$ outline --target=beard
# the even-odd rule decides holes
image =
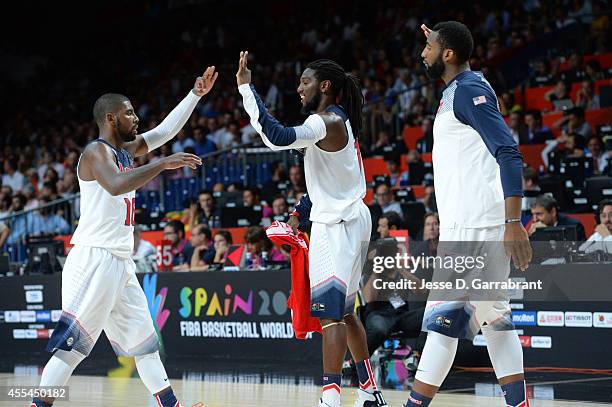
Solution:
[[[302,114],[309,115],[314,111],[316,111],[316,110],[320,104],[321,100],[321,94],[318,90],[315,95],[307,104],[302,107]]]
[[[441,54],[440,54],[432,66],[429,66],[425,65],[426,69],[426,74],[429,78],[433,80],[437,80],[441,79],[445,69]]]
[[[120,137],[123,142],[130,142],[135,140],[136,139],[136,135],[133,131],[133,127],[129,127],[128,129],[123,129],[119,126],[117,126],[117,131]]]

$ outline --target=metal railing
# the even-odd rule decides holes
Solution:
[[[10,228],[10,233],[2,251],[8,254],[11,262],[23,263],[27,256],[26,245],[28,238],[38,236],[53,236],[73,233],[78,221],[79,215],[80,193],[69,197],[59,199],[39,206],[35,208],[12,213],[6,216],[0,217],[0,223],[3,223]]]

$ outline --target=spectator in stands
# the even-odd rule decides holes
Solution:
[[[400,203],[396,202],[390,186],[385,183],[381,183],[376,187],[375,192],[375,203],[380,206],[383,213],[393,211],[400,215],[403,220],[403,215]]]
[[[277,195],[272,202],[272,216],[276,219],[285,221],[288,213],[288,204],[286,199],[281,195]]]
[[[172,247],[171,249],[173,269],[179,271],[185,271],[189,269],[193,250],[193,248],[189,242],[185,239],[185,228],[183,222],[176,220],[171,220],[164,228],[163,232],[165,240],[170,240]]]
[[[437,205],[435,196],[435,192],[434,185],[431,183],[425,185],[423,198],[419,200],[424,204],[424,205],[427,212],[437,212]]]
[[[558,80],[554,88],[545,94],[545,99],[549,101],[553,105],[551,110],[556,111],[561,111],[565,109],[573,107],[573,103],[571,100],[569,90],[569,86],[566,82],[562,80]]]
[[[193,130],[194,150],[196,155],[201,156],[208,154],[215,151],[217,147],[213,141],[206,137],[205,132],[205,128],[202,126],[196,126]]]
[[[398,213],[393,211],[389,211],[382,214],[378,219],[378,224],[377,231],[380,239],[382,239],[390,237],[390,230],[396,230],[401,229],[402,219]]]
[[[8,237],[10,236],[11,230],[6,224],[5,222],[1,221],[0,222],[0,252],[7,241]]]
[[[217,148],[221,150],[231,146],[233,136],[224,126],[220,127],[218,121],[216,117],[212,117],[207,119],[207,126],[209,131],[208,138],[213,141]]]
[[[585,74],[581,67],[582,63],[582,58],[575,52],[570,55],[568,62],[569,62],[569,66],[567,70],[561,72],[560,75],[561,79],[567,84],[572,84],[572,83],[581,81],[584,78]]]
[[[242,144],[242,140],[241,139],[242,135],[240,131],[239,123],[233,120],[228,123],[227,127],[227,131],[232,135],[232,137],[231,141],[227,147],[233,147]]]
[[[429,117],[427,117],[422,120],[421,127],[423,131],[423,136],[417,141],[416,146],[416,150],[420,153],[431,153],[433,149],[433,120]]]
[[[58,162],[57,163],[57,158],[56,154],[48,150],[44,150],[42,158],[42,164],[38,167],[37,171],[39,179],[42,180],[45,176],[48,169],[51,168],[55,170],[59,177],[59,178],[63,177],[64,170],[64,166]]]
[[[215,250],[212,238],[211,230],[205,225],[199,224],[192,231],[190,241],[193,250],[190,262],[190,271],[202,271],[207,270],[209,266],[213,261],[215,257]]]
[[[593,160],[593,167],[595,174],[603,174],[608,165],[609,161],[608,153],[604,150],[604,146],[602,141],[600,137],[594,135],[588,138],[586,143],[588,151],[586,155],[587,157],[591,157]]]
[[[26,179],[24,175],[17,169],[17,162],[13,159],[4,159],[4,173],[2,176],[2,185],[11,187],[13,191],[17,192],[21,191],[26,184]]]
[[[600,109],[600,102],[599,95],[595,94],[595,87],[593,82],[589,80],[585,80],[581,82],[581,87],[578,91],[576,95],[576,101],[575,105],[585,110],[594,109]]]
[[[55,212],[55,208],[47,206],[52,202],[51,198],[45,196],[45,197],[40,198],[40,202],[41,206],[40,210],[32,215],[32,229],[30,233],[35,236],[38,235],[63,235],[71,233],[70,227],[67,221],[56,213]]]
[[[24,215],[20,215],[12,219],[11,228],[11,232],[7,240],[7,244],[15,244],[24,242],[28,234],[31,233],[32,225],[32,217],[31,212]],[[14,215],[24,210],[26,202],[26,198],[22,193],[18,192],[12,196],[12,202],[10,215]]]
[[[286,190],[287,186],[287,181],[286,168],[283,162],[279,161],[274,161],[270,166],[271,175],[271,179],[267,181],[264,185],[262,190],[266,199],[270,199],[278,194],[282,191]]]
[[[214,242],[215,256],[211,264],[224,265],[229,249],[233,242],[232,236],[230,232],[225,230],[220,230],[215,233],[214,238]]]
[[[604,74],[602,71],[601,65],[599,61],[595,59],[592,59],[585,64],[585,75],[587,79],[591,82],[595,82],[601,80],[605,78]]]
[[[401,157],[398,153],[392,152],[385,154],[384,160],[386,164],[391,186],[396,187],[409,185],[408,172],[403,172],[405,173],[400,172],[400,165]]]
[[[524,168],[522,177],[523,191],[540,191],[539,182],[539,176],[537,171],[529,166]],[[535,201],[536,197],[532,197],[524,196],[522,199],[521,211],[526,212],[530,212],[532,205]]]
[[[580,157],[584,156],[585,141],[583,137],[574,133],[567,135],[564,132],[561,136],[554,140],[547,142],[546,146],[541,153],[542,160],[547,168],[550,162],[550,156],[553,151],[555,154],[557,163],[565,159],[565,158]]]
[[[567,110],[565,116],[554,123],[554,127],[561,129],[563,133],[568,134],[574,133],[579,135],[586,139],[590,137],[593,133],[593,131],[589,123],[585,119],[585,114],[584,109],[578,107]]]
[[[542,124],[542,116],[540,111],[536,110],[531,110],[526,113],[525,118],[525,122],[527,126],[528,130],[528,135],[527,142],[521,144],[541,144],[548,140],[555,139],[549,127]]]
[[[393,149],[390,139],[389,133],[386,131],[380,131],[377,136],[375,143],[371,149],[371,155],[384,155],[388,151],[392,151]]]
[[[536,62],[535,70],[531,77],[530,82],[530,87],[547,86],[553,84],[554,78],[551,72],[550,62],[546,57]]]
[[[529,144],[529,134],[527,126],[525,125],[523,116],[521,111],[515,111],[510,113],[508,126],[513,137],[518,144]]]
[[[134,246],[133,251],[131,257],[134,259],[140,259],[145,258],[149,256],[156,256],[156,249],[153,244],[146,240],[142,239],[142,229],[139,225],[135,225],[133,234],[134,236]]]
[[[594,232],[580,248],[581,251],[592,252],[600,250],[607,253],[612,254],[612,199],[605,199],[599,203],[598,208],[597,225]]]
[[[31,185],[26,185],[22,190],[22,192],[26,198],[27,202],[23,210],[27,210],[34,209],[38,207],[39,207],[39,201],[36,196],[36,192],[35,188]]]
[[[369,354],[371,355],[393,334],[400,334],[405,337],[415,338],[419,336],[422,325],[424,309],[424,302],[414,302],[413,292],[406,290],[375,289],[374,281],[381,278],[386,282],[393,282],[405,279],[414,281],[416,285],[420,287],[420,279],[404,268],[394,267],[390,269],[386,268],[380,273],[371,272],[364,285],[362,291],[365,302],[365,306],[362,310]],[[392,258],[398,253],[397,242],[393,239],[388,239],[391,241],[378,240],[373,251],[369,253],[365,271],[373,271],[373,259],[377,257]],[[425,294],[420,290],[413,290],[420,294]],[[416,350],[422,350],[422,342]]]
[[[252,226],[249,227],[245,236],[248,251],[252,254],[252,265],[253,269],[259,269],[263,264],[263,257],[266,256],[268,261],[281,262],[287,261],[288,259],[280,249],[274,246],[267,236],[262,226]]]
[[[250,188],[245,188],[243,191],[243,196],[242,203],[244,207],[251,207],[255,205],[259,205],[260,203],[260,192],[259,188],[255,187],[248,187]]]
[[[0,192],[0,218],[2,218],[9,215],[11,210],[12,200],[12,191],[7,193],[4,188],[8,189],[11,187],[3,187],[1,191]]]
[[[47,197],[51,199],[51,200],[55,200],[59,199],[59,196],[57,186],[57,181],[55,182],[51,181],[48,181],[44,182],[41,189],[40,190],[39,196],[42,198]]]
[[[538,229],[541,228],[556,226],[575,226],[577,231],[577,241],[585,241],[585,233],[584,226],[577,220],[559,212],[558,206],[556,200],[552,197],[548,195],[539,195],[533,204],[531,210],[533,218],[533,222],[529,228],[528,232],[530,236]]]
[[[424,217],[424,223],[422,236],[423,240],[429,242],[436,247],[438,243],[439,239],[440,232],[439,227],[439,216],[437,212],[427,213]]]
[[[212,191],[208,190],[201,190],[198,195],[198,204],[190,207],[189,225],[191,231],[197,224],[203,224],[208,225],[209,228],[213,228],[220,227],[219,213],[215,205],[215,200]]]
[[[172,153],[185,152],[186,148],[190,147],[195,148],[195,143],[193,139],[187,135],[184,129],[181,129],[177,134],[172,145]]]
[[[290,184],[288,190],[289,195],[294,197],[296,193],[306,191],[304,171],[302,167],[298,165],[294,165],[289,168],[289,178]]]

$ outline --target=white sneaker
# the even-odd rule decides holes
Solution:
[[[388,406],[382,395],[382,393],[378,390],[372,393],[367,392],[363,390],[359,389],[358,392],[358,398],[353,407],[388,407]]]
[[[320,398],[319,403],[316,407],[337,407],[326,403],[321,399],[323,398]]]

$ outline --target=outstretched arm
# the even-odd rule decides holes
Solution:
[[[264,144],[273,150],[297,149],[309,147],[321,140],[327,135],[326,124],[322,116],[315,114],[308,117],[303,125],[295,127],[285,127],[274,118],[268,111],[251,82],[251,72],[247,66],[248,51],[243,51],[240,55],[239,68],[236,77],[237,77],[238,89],[243,98],[243,104],[245,109],[249,115],[251,124],[260,135]]]
[[[161,146],[173,138],[183,127],[191,115],[201,97],[208,93],[212,88],[219,74],[215,72],[215,66],[207,68],[201,77],[197,78],[193,88],[188,94],[168,115],[158,126],[140,135],[137,135],[135,140],[127,144],[126,150],[135,157],[143,155]]]
[[[187,166],[194,169],[201,164],[200,158],[194,155],[186,153],[177,153],[159,160],[131,170],[126,172],[121,172],[115,163],[113,154],[109,147],[101,143],[92,143],[86,148],[80,161],[79,176],[86,181],[95,180],[108,192],[114,196],[124,194],[137,189],[141,187],[164,170],[180,168]]]

